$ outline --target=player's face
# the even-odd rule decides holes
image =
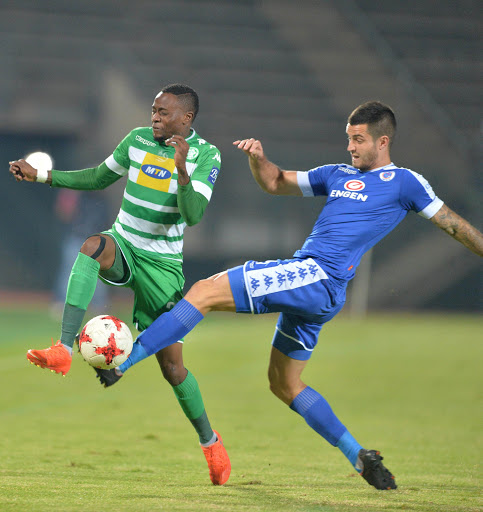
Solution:
[[[353,167],[360,169],[362,171],[366,171],[378,168],[380,166],[378,162],[379,157],[379,153],[377,150],[377,141],[374,141],[372,137],[369,133],[367,124],[355,125],[348,124],[346,130],[348,138],[348,144],[347,149],[351,155],[352,163]]]
[[[184,137],[188,136],[193,115],[192,112],[186,112],[185,108],[177,96],[169,93],[159,93],[156,97],[152,106],[152,118],[151,116],[153,135],[154,139],[160,143],[174,135],[180,135]]]

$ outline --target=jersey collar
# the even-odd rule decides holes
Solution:
[[[391,163],[381,167],[367,171],[365,171],[369,173],[372,172],[376,172],[384,170],[393,169],[397,168],[392,162]],[[365,174],[364,172],[363,174]]]
[[[193,138],[197,135],[195,130],[192,128],[190,128],[190,133],[188,137],[184,139],[187,141]],[[166,147],[168,147],[164,142],[160,143],[158,141],[158,145]]]

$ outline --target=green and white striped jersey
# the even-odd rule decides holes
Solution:
[[[174,162],[175,148],[155,141],[150,127],[142,127],[132,130],[105,161],[110,170],[121,176],[127,175],[127,182],[120,210],[113,227],[116,232],[137,249],[150,253],[154,256],[183,262],[183,235],[186,224],[179,211],[177,199],[178,193],[177,172]],[[209,201],[211,197],[213,188],[221,166],[220,152],[216,147],[198,136],[192,128],[190,135],[186,140],[190,146],[187,157],[186,166],[194,191],[202,195]]]

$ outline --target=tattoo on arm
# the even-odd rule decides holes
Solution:
[[[433,223],[473,252],[483,257],[483,234],[468,222],[445,205],[430,219]]]

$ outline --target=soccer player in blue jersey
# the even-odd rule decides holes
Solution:
[[[346,130],[352,165],[338,164],[324,165],[305,172],[283,170],[268,160],[259,141],[252,138],[235,141],[234,145],[246,153],[253,176],[263,190],[274,195],[327,196],[327,201],[304,245],[289,260],[252,261],[197,282],[171,311],[162,315],[139,336],[129,359],[116,370],[106,370],[120,377],[132,365],[183,337],[210,311],[226,311],[257,314],[280,312],[273,339],[269,369],[270,388],[277,397],[305,419],[306,423],[331,444],[337,446],[368,483],[381,490],[397,488],[394,477],[382,463],[379,451],[364,449],[338,418],[322,395],[301,380],[301,375],[316,345],[321,328],[341,310],[345,301],[347,283],[352,278],[363,254],[397,226],[411,209],[428,219],[476,254],[483,256],[483,234],[449,208],[436,196],[428,182],[419,174],[393,164],[390,157],[390,148],[396,129],[396,119],[390,107],[375,101],[360,105],[349,116]]]

